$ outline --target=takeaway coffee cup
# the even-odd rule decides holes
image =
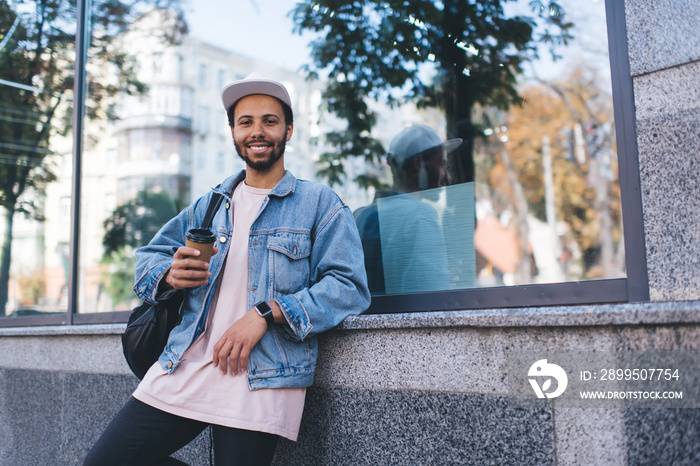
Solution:
[[[186,246],[200,250],[200,255],[195,258],[199,259],[209,263],[211,257],[214,243],[215,243],[216,237],[212,231],[208,229],[191,229],[185,234],[186,242]]]

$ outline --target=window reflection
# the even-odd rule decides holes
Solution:
[[[370,290],[373,294],[420,292],[470,288],[474,283],[473,208],[472,215],[463,215],[464,209],[474,205],[473,183],[463,183],[446,187],[451,178],[446,168],[447,155],[462,144],[461,138],[443,141],[433,129],[426,125],[412,125],[399,132],[390,143],[387,161],[392,170],[393,190],[377,192],[371,205],[356,210],[354,214],[362,242]]]
[[[323,154],[328,163],[321,174],[333,185],[355,181],[378,192],[370,208],[378,210],[382,199],[387,208],[384,225],[379,214],[357,213],[361,232],[368,218],[377,218],[364,233],[378,237],[381,254],[367,253],[369,278],[379,278],[372,291],[398,293],[454,289],[454,277],[428,272],[431,267],[454,270],[454,265],[445,267],[441,250],[425,248],[427,243],[438,249],[439,241],[422,240],[419,228],[399,239],[393,232],[423,216],[423,205],[407,203],[422,196],[402,197],[386,196],[384,185],[395,185],[402,175],[391,169],[391,150],[376,149],[375,142],[386,148],[392,134],[417,123],[426,124],[448,138],[462,138],[464,143],[446,156],[450,181],[444,192],[446,209],[455,209],[462,222],[448,239],[440,214],[435,229],[440,228],[449,260],[470,272],[456,289],[561,282],[625,276],[619,198],[603,2],[516,2],[502,3],[485,0],[477,2],[402,3],[375,10],[375,2],[333,5],[310,1],[299,2],[294,16],[301,29],[316,32],[320,40],[314,43],[311,69],[329,79],[324,95],[330,112],[346,119],[347,127],[325,132],[333,147]],[[423,265],[422,282],[388,290],[388,281],[401,274],[419,277],[411,269],[411,261],[430,255],[433,262]],[[370,169],[358,175],[349,159],[360,153]],[[387,265],[403,252],[402,263],[387,276]],[[450,202],[459,192],[473,192],[476,197]],[[392,114],[381,104],[392,104],[401,111]],[[428,254],[421,256],[415,243],[420,243]],[[351,42],[357,47],[339,46]],[[381,268],[383,277],[373,273]]]
[[[75,8],[68,5],[59,6],[54,3],[40,7],[38,3],[0,1],[0,211],[2,218],[0,229],[0,316],[24,316],[65,312],[67,304],[68,262],[70,219],[70,186],[67,190],[55,180],[71,169],[71,127]]]
[[[244,2],[236,6],[218,0],[206,2],[140,2],[122,18],[105,18],[99,2],[94,2],[83,154],[78,308],[81,313],[131,309],[132,305],[133,253],[175,212],[242,167],[235,154],[218,96],[222,84],[257,71],[286,83],[295,102],[295,136],[288,146],[287,167],[298,177],[329,183],[356,214],[366,248],[372,241],[378,254],[367,252],[368,274],[377,279],[372,292],[389,294],[624,277],[624,256],[603,2],[563,0],[555,2],[506,1],[501,12],[491,0],[476,1],[486,19],[510,34],[507,48],[495,50],[492,37],[482,37],[459,20],[475,2],[407,2],[390,10],[378,2],[356,2],[337,13],[309,1]],[[71,102],[75,13],[69,2],[54,11],[54,35],[44,35],[44,57],[57,57],[37,68],[29,67],[40,23],[33,2],[18,4],[0,0],[0,97],[3,242],[6,248],[0,269],[0,300],[4,314],[60,311],[66,308],[70,240],[72,165]],[[439,158],[424,154],[407,165],[394,165],[389,156],[392,139],[405,129],[422,125],[431,129],[442,142],[463,139],[458,148],[444,146]],[[335,32],[373,33],[384,42],[340,40],[341,48],[318,25],[333,17]],[[334,61],[340,67],[324,66],[309,44],[318,39],[321,51],[351,54]],[[562,59],[552,62],[546,33],[568,38],[553,49]],[[518,15],[534,18],[532,30],[511,19]],[[272,24],[264,38],[258,37],[259,24]],[[309,81],[303,64],[319,74]],[[384,54],[373,58],[367,54],[381,48]]]

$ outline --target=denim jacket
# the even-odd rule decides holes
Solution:
[[[249,387],[253,390],[263,388],[304,387],[312,384],[318,349],[317,335],[337,325],[349,315],[362,313],[368,306],[370,298],[367,286],[362,247],[352,214],[332,190],[322,185],[297,179],[288,171],[266,197],[250,229],[248,244],[249,264],[246,302],[249,310],[258,302],[275,300],[280,306],[288,325],[275,325],[269,328],[250,353],[247,369]],[[212,257],[209,268],[211,275],[207,285],[185,290],[186,296],[180,309],[181,322],[172,332],[158,363],[170,374],[176,369],[183,354],[203,331],[207,315],[232,237],[231,197],[234,189],[245,177],[245,171],[228,179],[213,190],[225,194],[225,200],[214,216],[212,228],[217,237],[218,253]],[[145,247],[138,249],[134,291],[142,300],[152,303],[170,298],[175,291],[157,293],[159,284],[171,266],[173,253],[184,244],[185,232],[191,228],[200,228],[213,191],[199,199],[166,224]]]

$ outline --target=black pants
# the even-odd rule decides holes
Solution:
[[[185,464],[169,456],[197,437],[209,424],[166,413],[141,402],[132,397],[118,413],[89,452],[84,462],[85,466],[130,465],[152,465]],[[212,432],[214,448],[214,457],[216,465],[236,465],[244,466],[270,465],[279,437],[271,434],[212,425]]]

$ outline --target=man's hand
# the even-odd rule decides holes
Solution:
[[[168,286],[175,289],[192,288],[207,284],[208,278],[212,275],[209,271],[209,263],[196,259],[200,252],[199,250],[182,246],[176,252],[173,257],[173,262],[170,269],[164,278],[164,280]],[[212,255],[218,253],[218,248],[214,247]]]
[[[239,367],[241,371],[246,370],[249,356],[252,349],[264,335],[267,329],[267,324],[265,320],[255,309],[251,309],[240,319],[233,324],[223,335],[216,344],[213,351],[213,363],[214,367],[220,367],[223,374],[227,374],[227,366],[230,366],[231,370],[234,375],[239,373]]]

